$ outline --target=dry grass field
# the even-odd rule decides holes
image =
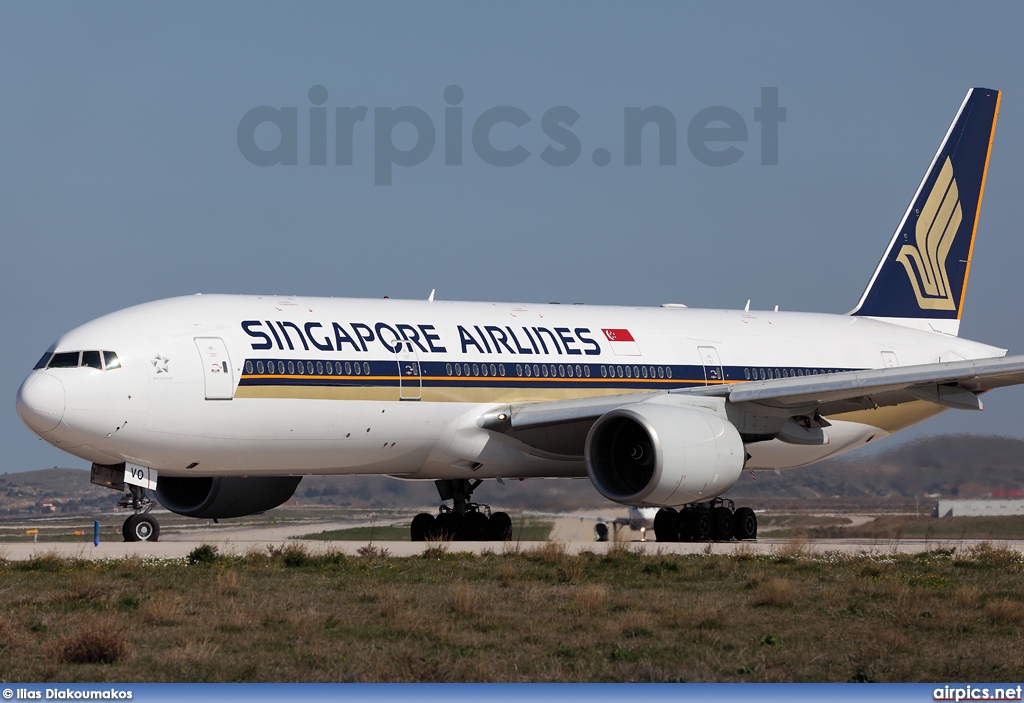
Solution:
[[[1024,678],[1024,563],[1020,553],[985,544],[966,552],[950,550],[913,555],[817,556],[796,547],[784,553],[739,556],[638,554],[622,544],[573,557],[557,542],[526,552],[509,545],[481,555],[457,553],[440,544],[419,557],[394,558],[372,545],[356,556],[310,554],[299,546],[226,558],[204,545],[183,561],[157,562],[129,559],[101,562],[65,560],[49,554],[24,562],[0,561],[0,680],[15,681],[1018,681]]]

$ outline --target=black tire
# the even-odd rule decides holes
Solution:
[[[692,508],[688,513],[689,531],[692,541],[707,541],[711,539],[713,527],[711,512],[704,508]]]
[[[126,519],[122,528],[124,542],[131,542],[146,541],[153,542],[158,541],[160,530],[158,521],[153,517],[147,514],[135,514]]]
[[[122,526],[122,537],[124,542],[133,542],[137,541],[137,537],[134,536],[134,527],[136,515],[132,514],[124,522]]]
[[[599,522],[594,526],[595,540],[598,542],[607,542],[609,539],[609,530],[607,524]]]
[[[435,520],[432,538],[443,541],[454,541],[456,537],[460,520],[458,514],[450,513],[441,513]]]
[[[411,541],[416,542],[423,542],[430,536],[432,528],[435,522],[435,516],[425,513],[420,513],[415,516],[411,525]]]
[[[722,506],[712,508],[711,514],[712,524],[712,538],[717,541],[728,541],[733,538],[735,529],[735,524],[733,512],[729,508]]]
[[[478,512],[467,512],[462,517],[457,534],[457,539],[461,541],[482,541],[486,539],[488,528],[489,519],[485,514]]]
[[[676,515],[673,524],[673,528],[678,541],[687,542],[694,541],[694,537],[692,531],[692,520],[691,518],[692,508],[682,508]]]
[[[653,528],[655,532],[656,541],[661,542],[679,542],[679,533],[676,527],[676,522],[678,514],[676,510],[672,508],[662,508],[655,515]]]
[[[492,514],[488,520],[487,533],[487,540],[492,541],[506,541],[512,539],[512,521],[508,514],[504,512],[497,512]]]
[[[756,515],[752,509],[748,507],[742,507],[736,510],[734,518],[735,526],[735,535],[738,540],[754,540],[757,536],[757,520]]]

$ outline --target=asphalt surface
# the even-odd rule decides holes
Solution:
[[[191,528],[162,535],[159,542],[141,542],[103,541],[95,547],[90,539],[77,542],[9,542],[0,544],[0,559],[25,560],[50,553],[84,559],[117,559],[133,556],[157,559],[182,559],[200,544],[212,544],[221,554],[235,555],[281,547],[291,543],[300,544],[312,553],[334,551],[355,554],[369,543],[365,541],[336,541],[296,540],[296,536],[328,530],[354,527],[362,524],[350,521],[335,523],[313,522],[267,527]],[[576,518],[563,518],[555,521],[552,539],[563,544],[569,553],[578,553],[584,551],[599,552],[621,545],[648,553],[681,554],[706,553],[720,554],[743,553],[778,553],[798,549],[809,552],[876,553],[917,553],[937,549],[956,547],[959,551],[987,540],[933,540],[917,539],[881,540],[853,539],[799,540],[765,537],[752,542],[660,543],[652,540],[640,541],[639,534],[624,528],[618,532],[618,542],[598,543],[593,539],[593,522]],[[450,542],[441,544],[453,552],[464,551],[478,553],[488,549],[497,552],[541,548],[544,542]],[[396,557],[417,555],[438,544],[400,541],[374,541],[373,545]],[[994,542],[1024,552],[1024,540]]]

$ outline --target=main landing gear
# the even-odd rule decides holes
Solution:
[[[728,541],[733,539],[742,540],[755,540],[757,533],[757,519],[753,510],[747,507],[736,508],[733,501],[718,498],[707,503],[687,505],[680,509],[666,508],[659,510],[654,519],[654,529],[658,542]]]
[[[118,502],[118,507],[135,509],[135,513],[127,518],[123,524],[122,529],[123,541],[128,542],[148,541],[153,542],[158,541],[161,528],[156,518],[149,514],[156,504],[146,494],[145,489],[137,485],[125,484],[130,492],[124,495]]]
[[[427,513],[417,514],[411,523],[411,538],[413,542],[430,540],[481,541],[502,541],[511,539],[512,521],[506,512],[491,512],[489,506],[468,502],[472,492],[481,484],[482,480],[448,479],[434,481],[442,501],[453,500],[452,506],[441,505],[437,516]]]

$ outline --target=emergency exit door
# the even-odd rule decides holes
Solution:
[[[700,355],[703,366],[706,384],[709,385],[716,385],[724,382],[724,373],[717,350],[713,347],[707,346],[699,346],[698,351]]]
[[[207,337],[200,337],[194,339],[201,358],[204,373],[205,387],[205,399],[210,400],[231,400],[234,392],[234,383],[232,367],[226,346],[221,338]]]
[[[396,349],[396,360],[398,365],[399,391],[399,400],[420,400],[422,396],[422,373],[417,353],[411,342],[404,340],[395,340],[392,344],[392,348]]]

